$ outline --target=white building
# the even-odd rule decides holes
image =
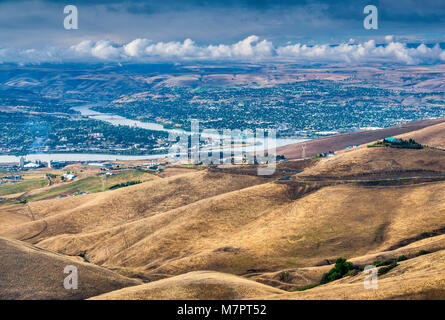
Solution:
[[[70,181],[74,180],[76,177],[75,175],[69,174],[63,174],[62,176],[65,180]]]
[[[40,166],[40,165],[36,163],[31,162],[26,164],[25,163],[24,168],[39,168]]]
[[[88,163],[89,166],[102,167],[104,167],[104,164],[102,163]]]

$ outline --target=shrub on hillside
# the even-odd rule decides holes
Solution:
[[[117,189],[133,185],[142,183],[142,182],[138,180],[136,181],[130,181],[123,183],[117,184],[110,187],[108,188],[111,190]]]
[[[416,256],[420,256],[423,255],[431,253],[430,252],[426,250],[420,250],[417,254]]]
[[[349,262],[344,258],[337,258],[335,262],[335,266],[327,273],[324,274],[320,282],[322,284],[324,284],[341,278],[347,274],[352,270],[358,268],[355,266],[350,262]]]
[[[384,261],[376,261],[372,264],[376,267],[386,266],[390,265],[395,262],[397,261],[394,259],[388,259]]]
[[[341,278],[345,276],[352,276],[357,275],[362,268],[358,266],[353,265],[353,263],[349,262],[344,258],[339,257],[335,261],[335,265],[329,272],[324,274],[320,282],[308,285],[294,289],[297,291],[304,291],[329,282],[334,281]]]
[[[378,270],[378,275],[382,275],[385,274],[397,266],[398,266],[397,262],[395,261],[394,260],[391,264],[383,267]]]
[[[322,283],[316,283],[312,284],[306,285],[302,287],[295,288],[295,291],[303,291],[314,288],[320,285]]]

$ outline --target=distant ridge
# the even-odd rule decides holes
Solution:
[[[430,119],[415,121],[400,125],[377,130],[357,131],[340,134],[321,138],[313,140],[289,145],[277,148],[277,154],[286,156],[286,158],[293,159],[303,158],[303,145],[304,147],[304,152],[306,157],[310,157],[322,152],[343,150],[349,145],[358,145],[367,143],[385,138],[391,136],[399,135],[418,130],[445,122],[445,118],[440,118],[436,119]]]

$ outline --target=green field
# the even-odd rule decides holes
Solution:
[[[26,180],[22,182],[14,183],[8,183],[0,185],[0,196],[3,196],[12,194],[21,193],[36,189],[41,188],[47,185],[49,180],[45,179],[32,179],[30,180]]]
[[[146,181],[151,179],[154,176],[141,170],[129,170],[116,173],[112,176],[92,176],[69,183],[63,183],[58,186],[44,192],[24,198],[28,201],[33,201],[51,197],[55,197],[59,195],[71,195],[77,192],[81,192],[94,193],[108,190],[111,186],[133,180],[139,180]]]

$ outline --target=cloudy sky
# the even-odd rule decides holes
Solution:
[[[22,0],[0,1],[0,62],[17,62],[57,60],[91,57],[104,60],[138,60],[182,58],[189,59],[219,59],[288,57],[331,59],[338,57],[346,61],[365,59],[369,56],[388,57],[406,63],[415,63],[441,60],[443,52],[440,48],[424,47],[408,48],[405,43],[421,43],[432,44],[445,42],[445,0],[347,0],[343,1],[325,0],[231,0],[212,1],[208,0],[106,1],[95,1],[79,0],[67,2],[48,0],[26,1]],[[363,8],[368,4],[375,4],[379,10],[379,30],[366,30],[363,26]],[[78,8],[79,30],[64,30],[63,25],[63,8],[70,3]],[[384,50],[375,45],[386,43]],[[340,44],[340,47],[332,48],[332,44]]]

